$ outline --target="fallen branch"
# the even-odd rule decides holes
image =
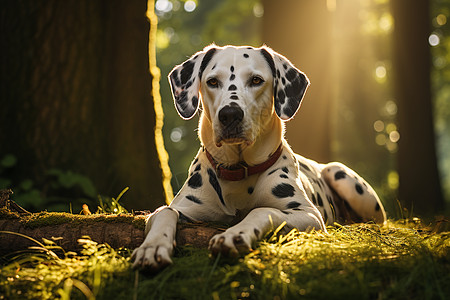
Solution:
[[[106,243],[116,249],[122,247],[133,249],[139,246],[144,241],[145,215],[120,214],[116,215],[106,214],[78,215],[66,213],[51,213],[47,212],[33,213],[19,213],[4,207],[0,209],[0,254],[26,249],[37,244],[32,239],[42,242],[42,238],[53,240],[66,251],[77,251],[81,249],[77,239],[86,236],[99,243]],[[176,240],[178,246],[189,244],[198,247],[206,247],[211,237],[221,231],[221,229],[199,224],[178,224],[178,228]]]

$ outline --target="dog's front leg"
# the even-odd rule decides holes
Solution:
[[[178,219],[179,215],[177,211],[167,206],[163,206],[154,212],[147,221],[145,231],[146,237],[142,245],[134,250],[131,257],[134,261],[133,268],[153,272],[159,271],[172,263],[171,257],[175,243],[175,237]]]
[[[252,251],[252,246],[255,242],[263,237],[263,235],[272,229],[275,229],[285,221],[287,222],[287,228],[296,228],[302,231],[309,231],[313,229],[326,231],[324,223],[312,208],[310,213],[305,211],[293,213],[291,212],[287,213],[275,208],[263,207],[253,209],[240,223],[228,229],[223,233],[215,235],[210,241],[209,246],[210,251],[214,255],[221,253],[227,256],[236,257],[240,254],[247,253]]]

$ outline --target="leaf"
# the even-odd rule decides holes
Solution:
[[[20,185],[20,186],[24,191],[28,191],[29,190],[33,187],[33,181],[29,179],[25,179],[27,180],[22,181]]]
[[[11,154],[7,154],[0,162],[0,165],[7,168],[13,167],[17,162],[17,158],[15,156]]]

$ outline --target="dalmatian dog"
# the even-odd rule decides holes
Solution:
[[[368,183],[352,170],[340,163],[321,164],[293,153],[284,136],[284,122],[293,118],[299,108],[309,83],[308,78],[283,56],[265,46],[259,48],[211,45],[172,70],[169,77],[176,109],[183,119],[190,119],[202,107],[199,125],[199,135],[201,146],[189,169],[189,177],[170,205],[159,208],[149,217],[146,227],[146,237],[142,245],[133,251],[134,268],[155,272],[172,263],[171,256],[175,243],[177,222],[222,222],[232,225],[227,230],[210,239],[209,248],[213,255],[237,256],[250,252],[256,241],[268,232],[286,222],[282,230],[289,231],[293,228],[303,231],[319,230],[325,232],[327,224],[355,222],[369,222],[384,223],[386,219],[385,211],[376,193]]]

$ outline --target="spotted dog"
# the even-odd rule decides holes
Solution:
[[[253,244],[270,230],[285,222],[284,230],[295,228],[302,231],[319,230],[326,232],[326,224],[373,221],[379,223],[386,222],[384,209],[376,193],[367,182],[352,170],[340,163],[319,164],[294,153],[284,138],[284,123],[295,116],[309,83],[308,78],[284,57],[266,46],[260,48],[227,46],[219,47],[212,45],[197,53],[181,65],[176,66],[169,75],[176,110],[183,119],[191,119],[202,105],[199,127],[200,148],[189,169],[189,177],[170,205],[159,208],[147,221],[146,237],[142,245],[133,252],[134,267],[154,271],[161,269],[172,262],[170,257],[174,247],[177,222],[210,221],[227,223],[231,225],[225,232],[216,235],[210,240],[209,248],[212,253],[234,256],[251,251]]]

